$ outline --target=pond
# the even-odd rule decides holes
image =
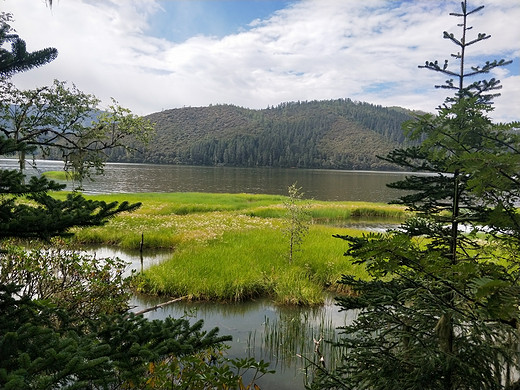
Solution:
[[[221,335],[231,335],[234,339],[226,344],[230,346],[225,355],[230,358],[254,357],[256,361],[263,360],[270,363],[270,368],[277,372],[263,377],[256,383],[263,389],[297,390],[305,388],[306,372],[310,362],[318,363],[318,358],[314,351],[314,340],[322,340],[335,341],[338,337],[337,327],[350,323],[355,317],[354,311],[340,312],[331,296],[325,305],[312,308],[274,306],[267,298],[241,303],[225,304],[202,302],[192,302],[180,301],[144,314],[148,319],[163,319],[169,316],[174,318],[187,317],[193,322],[202,319],[206,330],[218,327]],[[93,248],[87,251],[98,258],[111,257],[118,257],[128,262],[128,274],[133,269],[137,271],[159,262],[171,256],[170,252],[145,251],[142,257],[138,251],[124,251],[111,248]],[[129,302],[132,311],[136,312],[151,307],[168,300],[168,298],[142,295],[134,295]],[[323,341],[320,346],[327,367],[332,368],[342,352]]]
[[[234,339],[226,344],[230,347],[226,352],[227,356],[233,358],[254,357],[256,361],[263,360],[270,363],[270,368],[276,370],[276,373],[264,376],[256,383],[263,389],[304,389],[306,378],[305,372],[310,362],[318,363],[318,358],[314,351],[314,340],[322,339],[333,341],[338,337],[336,328],[350,321],[353,313],[341,312],[330,302],[322,307],[312,308],[275,307],[268,300],[231,304],[198,303],[178,302],[153,312],[145,313],[146,318],[161,319],[167,316],[177,317],[186,316],[194,321],[203,318],[206,330],[218,326],[220,334],[231,335]],[[332,367],[340,354],[339,350],[331,348],[330,344],[322,343],[321,350],[328,368]],[[135,296],[131,302],[136,308],[151,307],[160,302],[157,298]]]

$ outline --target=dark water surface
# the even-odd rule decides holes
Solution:
[[[318,364],[318,358],[314,351],[315,346],[314,341],[321,339],[331,341],[338,340],[338,327],[351,323],[355,316],[354,311],[340,312],[331,296],[324,305],[312,308],[274,305],[267,299],[262,299],[239,303],[177,302],[144,314],[148,319],[163,319],[169,316],[176,318],[186,316],[192,322],[203,319],[206,331],[218,326],[221,335],[231,335],[233,339],[225,345],[230,346],[225,355],[230,358],[245,358],[254,357],[257,361],[262,360],[269,362],[271,367],[277,373],[266,375],[256,382],[263,390],[303,390],[307,379],[306,372],[310,372],[310,364]],[[111,248],[95,248],[87,251],[91,254],[95,254],[97,258],[118,257],[129,262],[128,272],[148,267],[172,256],[171,252],[145,251],[142,259],[138,251],[127,251]],[[157,297],[142,295],[134,295],[129,302],[133,311],[139,311],[169,300],[167,297]],[[323,341],[320,348],[325,359],[325,363],[328,368],[334,367],[342,352]]]

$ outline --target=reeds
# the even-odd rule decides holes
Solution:
[[[169,260],[150,268],[137,278],[136,285],[139,291],[143,292],[173,296],[187,296],[193,300],[240,301],[268,296],[278,304],[310,306],[323,304],[327,289],[334,289],[343,273],[352,273],[362,277],[366,277],[364,269],[351,263],[342,255],[345,250],[344,241],[332,238],[333,233],[356,234],[356,231],[320,226],[312,226],[299,252],[294,255],[293,262],[289,264],[287,254],[287,246],[280,228],[274,224],[270,227],[250,228],[243,231],[226,232],[219,237],[206,241],[194,241],[184,242],[177,247]]]

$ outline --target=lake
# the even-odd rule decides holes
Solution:
[[[225,304],[179,302],[144,315],[150,319],[187,316],[193,320],[204,319],[206,329],[219,327],[220,333],[233,336],[226,354],[230,357],[253,357],[257,360],[269,361],[276,374],[264,376],[258,383],[262,389],[295,390],[304,389],[306,368],[310,361],[316,361],[313,339],[333,340],[338,337],[337,328],[352,321],[355,316],[354,312],[339,312],[332,298],[323,307],[313,308],[278,307],[264,299],[245,303]],[[405,173],[383,172],[249,168],[176,166],[136,164],[107,164],[104,176],[97,177],[95,182],[84,182],[84,193],[170,192],[258,193],[287,195],[287,187],[295,182],[302,188],[306,198],[313,198],[318,200],[387,202],[397,197],[397,191],[386,188],[386,184],[404,178]],[[111,248],[98,248],[91,250],[99,258],[116,256],[131,263],[129,269],[141,269],[173,255],[163,252],[145,252],[142,266],[139,253],[122,251]],[[135,311],[149,307],[168,299],[146,296],[134,296],[130,303]],[[34,175],[46,171],[61,170],[64,163],[53,161],[37,161],[38,169],[28,168],[27,174]],[[333,366],[340,352],[326,344],[321,344],[327,367]],[[17,160],[0,159],[0,168],[17,169]]]
[[[229,193],[250,193],[287,195],[287,187],[296,182],[298,187],[302,188],[306,198],[313,198],[318,200],[387,202],[396,198],[399,192],[387,188],[386,184],[405,178],[405,173],[360,171],[283,169],[266,168],[207,167],[141,164],[106,164],[105,175],[96,177],[94,182],[85,182],[83,186],[85,193],[165,192],[206,192]],[[27,174],[37,174],[44,171],[63,170],[63,163],[58,161],[37,161],[38,170],[27,166]],[[0,159],[0,168],[16,169],[18,164],[16,159]]]

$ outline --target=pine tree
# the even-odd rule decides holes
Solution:
[[[0,321],[0,389],[109,389],[132,388],[154,388],[152,383],[147,383],[150,363],[162,363],[170,356],[181,357],[214,347],[231,338],[217,335],[218,329],[202,331],[202,320],[192,324],[185,318],[148,321],[141,316],[113,314],[100,316],[95,320],[87,321],[78,327],[77,318],[71,318],[68,312],[41,302],[33,301],[27,295],[15,300],[16,287],[0,285],[0,309],[2,313]]]
[[[392,151],[386,159],[410,171],[426,173],[410,176],[390,187],[411,191],[396,202],[407,206],[414,215],[397,229],[383,234],[366,234],[361,237],[337,236],[349,242],[348,256],[352,256],[354,262],[365,266],[372,279],[360,280],[347,275],[340,282],[351,287],[355,295],[338,299],[343,310],[356,309],[360,312],[354,323],[342,329],[344,336],[339,344],[348,351],[336,372],[321,372],[318,381],[323,388],[368,389],[504,389],[511,385],[518,370],[519,270],[520,218],[517,209],[520,199],[520,144],[519,123],[494,124],[488,116],[500,85],[498,79],[471,81],[511,61],[489,61],[483,66],[466,67],[467,48],[490,37],[482,32],[471,38],[468,17],[484,8],[467,9],[467,1],[462,1],[461,12],[450,14],[461,19],[461,39],[446,31],[443,36],[457,46],[457,53],[452,55],[459,63],[458,70],[451,70],[449,62],[427,62],[423,67],[450,76],[443,88],[456,91],[455,96],[447,98],[436,115],[423,115],[405,125],[408,138],[417,146]]]
[[[9,23],[12,19],[10,14],[3,12],[0,15],[0,78],[7,78],[19,72],[23,72],[48,63],[52,61],[57,57],[58,53],[57,48],[47,48],[33,52],[27,52],[25,41],[21,39],[18,35],[14,33]],[[9,44],[12,46],[10,52],[5,46]]]
[[[30,53],[26,51],[24,41],[11,30],[9,14],[1,13],[0,23],[0,156],[18,155],[20,162],[20,172],[0,169],[0,238],[16,236],[46,238],[67,233],[71,227],[101,225],[113,216],[125,211],[132,211],[139,207],[140,203],[116,202],[108,203],[87,200],[78,194],[69,195],[65,201],[50,197],[49,191],[61,190],[65,187],[44,178],[31,178],[28,184],[22,171],[27,157],[38,150],[44,157],[53,149],[58,150],[67,165],[82,177],[88,176],[91,168],[102,170],[104,153],[108,150],[124,146],[124,140],[130,137],[145,140],[153,128],[146,120],[133,115],[127,110],[116,105],[111,106],[109,111],[99,114],[95,120],[91,117],[96,111],[99,100],[93,96],[85,94],[75,88],[69,89],[62,83],[57,81],[51,86],[28,91],[19,91],[8,79],[14,74],[40,66],[57,58],[57,49],[49,48]],[[11,43],[11,52],[2,46]],[[31,202],[19,202],[23,198]]]

